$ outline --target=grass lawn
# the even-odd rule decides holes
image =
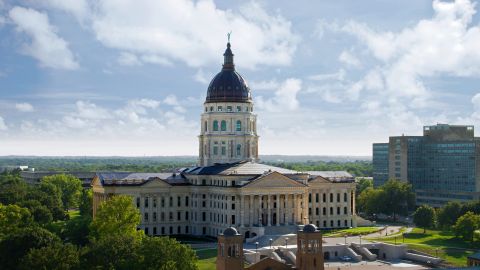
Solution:
[[[202,249],[196,250],[196,253],[199,258],[197,265],[199,269],[200,270],[215,270],[216,268],[216,259],[217,251],[216,247],[211,249]]]
[[[349,236],[364,235],[374,233],[379,231],[383,228],[379,227],[355,227],[357,228],[352,228],[340,230],[335,230],[329,231],[324,233],[323,236],[328,237],[336,237]]]
[[[434,256],[438,255],[438,256],[446,261],[446,262],[455,266],[465,266],[467,256],[475,252],[475,250],[480,248],[479,243],[472,243],[463,241],[462,239],[456,238],[453,232],[433,230],[427,230],[425,234],[423,233],[423,229],[418,228],[414,228],[411,233],[405,233],[405,244],[408,244],[409,249],[413,249],[430,254]],[[383,242],[394,243],[396,238],[392,236],[393,237],[370,239],[373,240]],[[403,241],[401,235],[397,237],[397,244],[401,244]]]

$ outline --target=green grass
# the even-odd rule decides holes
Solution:
[[[383,228],[379,227],[355,227],[357,228],[352,228],[340,230],[335,230],[329,231],[323,234],[323,236],[328,237],[338,237],[349,236],[364,235],[374,233],[379,231]]]
[[[72,219],[80,217],[80,211],[78,210],[70,210],[68,211],[69,219]]]
[[[437,255],[448,263],[454,266],[466,266],[467,257],[480,247],[479,243],[471,243],[455,237],[454,233],[447,231],[427,230],[425,234],[423,233],[423,229],[418,228],[414,228],[411,233],[406,233],[404,243],[407,244],[408,248],[427,253],[434,256]],[[386,237],[370,239],[369,240],[391,243],[395,243],[395,236],[389,236],[391,237]],[[403,240],[401,234],[397,234],[397,244],[402,244]]]
[[[202,249],[196,250],[196,253],[199,258],[197,265],[199,269],[200,270],[215,270],[216,268],[216,259],[217,251],[216,247],[211,249]]]

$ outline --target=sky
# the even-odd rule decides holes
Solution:
[[[281,0],[260,1],[166,0],[41,0],[0,0],[0,155],[145,156],[180,155],[197,155],[201,113],[209,81],[220,71],[229,31],[237,70],[247,81],[251,89],[258,118],[259,154],[312,155],[371,155],[372,142],[385,142],[393,135],[421,135],[422,126],[440,123],[475,125],[476,130],[480,128],[480,4],[476,1],[374,0],[351,1],[343,0],[295,1]]]

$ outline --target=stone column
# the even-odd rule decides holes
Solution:
[[[303,214],[304,220],[301,221],[305,224],[309,224],[310,222],[308,214],[308,210],[309,206],[308,201],[308,190],[306,194],[305,192],[303,195]]]
[[[285,194],[285,210],[284,208],[285,214],[285,221],[284,219],[285,225],[290,225],[290,206],[288,201],[288,197],[290,197],[290,194],[286,193],[288,194]]]
[[[241,209],[237,210],[238,211],[240,212],[240,227],[244,227],[244,195],[240,195],[240,202],[238,207]]]
[[[263,195],[259,195],[258,198],[259,198],[258,203],[258,208],[257,206],[258,211],[258,215],[257,220],[259,224],[259,227],[262,227],[263,225],[262,205],[263,199]]]
[[[253,226],[254,223],[253,222],[254,215],[253,211],[254,207],[253,208],[254,199],[253,201],[254,197],[253,195],[249,195],[249,202],[250,200],[249,207],[249,226]]]
[[[276,196],[276,226],[280,226],[280,214],[281,200],[281,196],[282,195],[278,194],[274,196]]]
[[[272,224],[272,199],[271,201],[272,195],[268,194],[270,195],[267,195],[268,199],[267,216],[268,222],[268,226],[271,226]]]

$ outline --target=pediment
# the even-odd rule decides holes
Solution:
[[[95,186],[102,186],[101,182],[98,176],[94,176],[94,177],[91,182],[90,184],[92,187]]]
[[[305,185],[290,178],[280,173],[274,171],[266,175],[261,176],[246,185],[245,188],[271,188],[280,187],[305,187]]]
[[[320,176],[316,176],[316,177],[309,181],[308,183],[309,185],[322,184],[328,184],[332,183],[328,180]]]

